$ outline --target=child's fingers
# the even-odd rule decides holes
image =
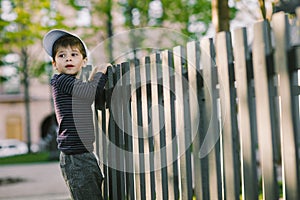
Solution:
[[[97,67],[97,71],[99,72],[106,73],[107,69],[107,68],[112,66],[112,64],[108,63],[104,63],[106,64],[102,64],[98,66]]]

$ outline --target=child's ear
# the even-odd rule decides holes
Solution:
[[[84,66],[86,66],[88,60],[87,56],[85,59],[84,57]]]
[[[56,70],[57,70],[56,63],[53,59],[52,63],[53,69]]]

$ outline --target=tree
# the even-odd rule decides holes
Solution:
[[[30,48],[34,45],[37,40],[41,40],[43,34],[46,28],[44,20],[47,15],[51,10],[51,5],[49,0],[42,0],[38,1],[30,0],[26,1],[20,0],[16,0],[14,1],[5,1],[8,3],[6,8],[2,8],[2,12],[10,8],[7,14],[11,14],[11,17],[3,18],[3,14],[2,16],[0,26],[2,26],[0,33],[1,37],[2,37],[0,49],[0,57],[3,57],[9,53],[14,53],[19,55],[20,59],[18,66],[18,72],[20,73],[21,81],[24,87],[24,97],[26,117],[26,125],[27,141],[29,153],[31,149],[31,128],[30,113],[29,74],[29,66],[38,65],[38,63],[34,56],[30,52]],[[58,21],[59,17],[58,18],[54,19]]]
[[[104,19],[105,22],[103,27],[94,26],[92,25],[93,28],[97,27],[100,29],[105,29],[106,31],[106,38],[111,38],[113,35],[113,19],[112,14],[113,4],[113,0],[108,0],[102,1],[100,4],[97,0],[90,2],[93,4],[92,8],[93,8],[91,12],[92,12],[93,16],[99,17],[97,18],[100,19]],[[111,62],[113,59],[113,42],[112,40],[108,40],[108,42],[107,47],[106,47],[109,59]]]

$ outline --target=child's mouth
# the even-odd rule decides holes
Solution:
[[[75,66],[71,65],[67,65],[66,68],[73,68]]]

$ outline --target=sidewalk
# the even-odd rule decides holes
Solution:
[[[14,165],[10,165],[0,166],[0,200],[65,200],[69,200],[70,196],[61,174],[58,162],[50,162],[48,163],[30,164]]]

